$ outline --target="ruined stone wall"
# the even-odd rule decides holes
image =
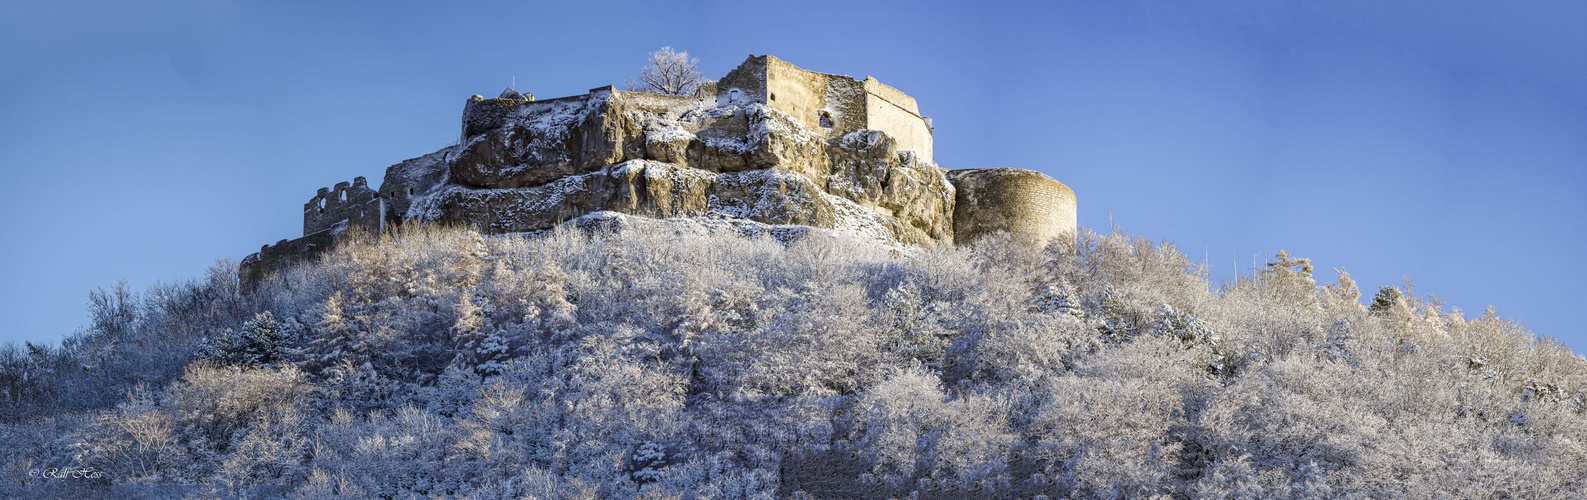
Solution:
[[[344,182],[336,184],[334,188],[320,188],[315,196],[304,205],[304,234],[309,235],[335,228],[345,221],[349,227],[358,227],[377,232],[384,226],[384,212],[378,192],[369,188],[365,177],[357,177],[351,184]]]
[[[861,81],[846,77],[828,78],[827,103],[823,110],[832,120],[831,136],[840,137],[854,131],[867,129],[868,122],[866,113],[864,85]]]
[[[723,77],[717,83],[717,106],[724,106],[734,103],[765,102],[767,95],[767,56],[755,56],[751,55],[746,61]]]
[[[1043,244],[1055,240],[1066,240],[1073,243],[1077,230],[1077,208],[1074,192],[1061,183],[1035,171],[1011,168],[953,170],[947,174],[957,191],[953,217],[955,244],[968,244],[981,237],[998,232],[1005,232],[1016,238]]]
[[[686,95],[675,95],[615,90],[610,93],[613,101],[620,101],[625,111],[634,111],[652,114],[663,114],[672,112],[683,106],[703,101],[701,97]]]
[[[244,258],[239,265],[239,277],[242,284],[250,290],[255,287],[272,273],[282,270],[292,264],[307,261],[334,246],[336,236],[329,231],[322,231],[314,234],[290,240],[281,240],[272,245],[263,245],[258,253],[252,254]]]
[[[932,131],[920,115],[916,101],[903,93],[872,78],[867,78],[863,83],[865,91],[866,128],[884,131],[896,138],[898,150],[913,151],[920,160],[934,163]]]
[[[759,102],[793,117],[804,129],[832,137],[840,137],[853,131],[865,129],[882,131],[894,137],[900,150],[912,151],[920,161],[934,162],[932,134],[931,128],[920,114],[916,100],[900,91],[869,77],[862,81],[847,76],[821,73],[803,69],[769,55],[751,57],[721,80],[717,87],[718,104]],[[732,101],[735,89],[739,100]]]
[[[767,83],[768,92],[767,103],[771,108],[789,114],[806,130],[818,133],[828,137],[839,136],[865,127],[861,93],[853,92],[855,85],[854,79],[838,75],[832,75],[805,70],[770,56],[766,56],[768,78]]]
[[[771,56],[767,56],[763,59],[767,65],[767,97],[766,104],[772,108],[790,115],[807,130],[814,131],[824,130],[819,126],[819,111],[826,105],[827,75],[803,70]]]
[[[420,157],[407,160],[388,168],[378,194],[384,199],[385,220],[398,223],[407,218],[413,199],[422,196],[445,181],[448,173],[448,162],[457,149],[449,147]]]
[[[859,81],[846,76],[821,73],[803,69],[771,56],[763,56],[767,67],[767,104],[774,109],[789,114],[807,130],[823,134],[828,137],[838,137],[854,131],[867,128],[864,85]]]

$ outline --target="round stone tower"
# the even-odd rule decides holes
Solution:
[[[1075,194],[1069,187],[1036,171],[1013,168],[952,170],[947,175],[956,190],[956,203],[953,216],[954,238],[956,244],[967,244],[980,237],[998,232],[1005,232],[1018,239],[1044,244],[1057,238],[1073,243],[1077,230],[1077,203]]]

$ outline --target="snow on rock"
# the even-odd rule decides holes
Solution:
[[[786,113],[755,102],[742,103],[598,89],[587,95],[539,101],[471,99],[465,111],[464,136],[459,145],[388,173],[388,183],[400,184],[402,198],[393,212],[401,218],[475,225],[490,233],[546,230],[595,212],[609,212],[656,218],[694,218],[780,226],[807,226],[840,230],[883,242],[927,246],[951,243],[954,193],[941,168],[896,149],[896,141],[883,132],[862,130],[838,136],[807,129]]]

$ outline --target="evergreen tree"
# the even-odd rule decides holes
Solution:
[[[219,364],[256,366],[269,365],[283,359],[284,337],[282,329],[270,311],[259,313],[251,320],[244,324],[241,331],[225,330],[209,345],[206,356]]]
[[[1074,298],[1073,293],[1067,289],[1054,285],[1050,285],[1042,289],[1036,299],[1036,310],[1041,313],[1050,314],[1068,315],[1083,319],[1084,314],[1080,304]]]
[[[1097,305],[1090,315],[1090,320],[1098,331],[1103,337],[1112,342],[1119,343],[1126,341],[1136,333],[1136,323],[1130,316],[1127,306],[1110,285],[1105,285],[1097,301]]]

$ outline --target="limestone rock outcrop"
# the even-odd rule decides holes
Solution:
[[[952,243],[953,190],[940,167],[920,160],[913,152],[896,150],[896,141],[883,131],[865,130],[829,136],[807,129],[787,114],[760,103],[624,92],[604,87],[584,96],[501,104],[498,99],[473,99],[466,105],[464,138],[447,167],[450,178],[406,199],[400,191],[394,205],[411,208],[398,215],[406,219],[476,224],[493,233],[544,229],[584,213],[605,210],[655,217],[732,217],[772,224],[796,224],[861,231],[901,244],[930,246]]]
[[[656,219],[693,219],[714,227],[811,227],[856,234],[892,245],[928,247],[967,243],[990,232],[1009,232],[1039,243],[1075,235],[1074,192],[1038,172],[1016,169],[960,170],[949,172],[932,162],[931,119],[920,115],[914,99],[879,82],[806,71],[770,56],[752,57],[713,86],[714,94],[682,96],[627,92],[604,86],[583,95],[541,100],[512,89],[491,100],[475,94],[465,102],[458,145],[389,167],[382,185],[351,208],[331,207],[357,214],[331,232],[345,231],[351,225],[378,232],[386,225],[417,221],[473,225],[490,234],[546,230],[573,221],[614,220],[610,214]],[[315,220],[317,236],[270,245],[243,262],[248,275],[260,276],[258,269],[305,257],[328,247],[325,222],[312,203],[305,206],[305,220]]]

